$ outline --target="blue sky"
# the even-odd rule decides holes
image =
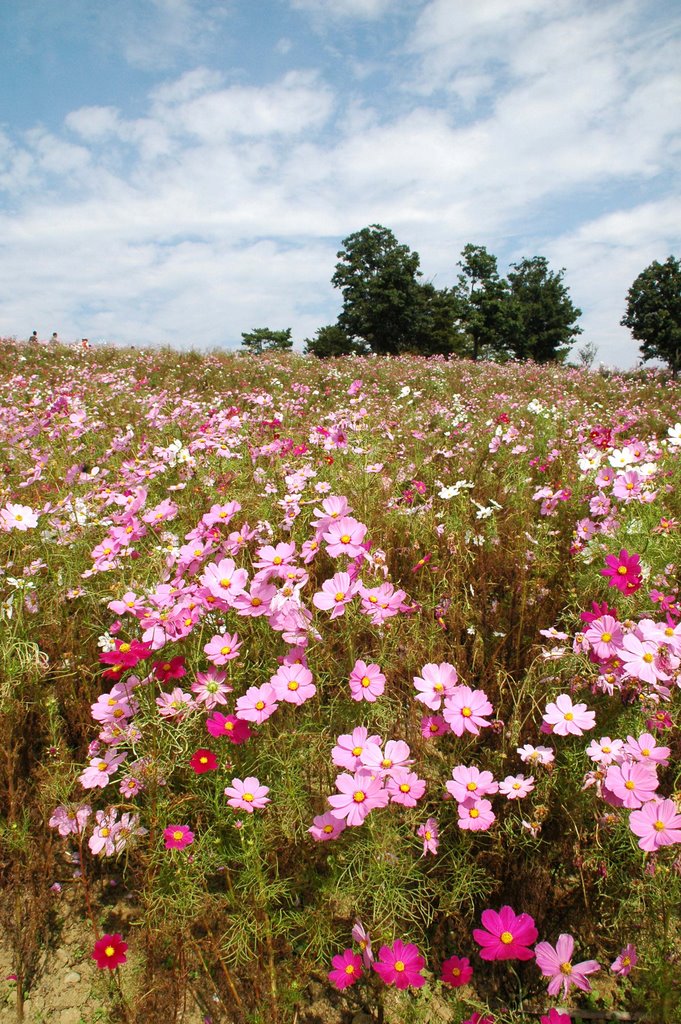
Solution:
[[[523,256],[545,255],[555,271],[563,267],[572,299],[583,311],[581,343],[592,341],[606,365],[633,366],[638,346],[619,325],[629,285],[652,260],[680,254],[681,9],[675,0],[114,0],[25,0],[0,5],[0,253],[4,287],[0,293],[0,335],[26,337],[31,333],[133,344],[165,343],[181,347],[239,347],[241,332],[260,326],[292,327],[297,346],[340,312],[340,296],[329,284],[343,237],[372,223],[384,224],[420,255],[423,274],[441,288],[455,283],[461,250],[470,241],[497,255],[502,273]]]

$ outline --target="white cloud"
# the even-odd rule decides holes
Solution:
[[[295,9],[304,11],[334,19],[351,18],[358,18],[372,20],[378,19],[395,5],[395,0],[291,0],[291,6]]]

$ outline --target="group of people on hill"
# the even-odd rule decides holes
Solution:
[[[35,329],[30,336],[29,341],[37,343],[39,342],[38,333]],[[85,349],[89,348],[89,342],[87,338],[81,338],[81,347]],[[58,343],[59,339],[56,331],[52,333],[50,340],[51,343]]]

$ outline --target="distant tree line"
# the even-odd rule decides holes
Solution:
[[[319,328],[312,339],[305,339],[305,352],[323,358],[351,354],[392,354],[453,355],[475,359],[530,359],[540,363],[564,360],[582,329],[577,323],[582,312],[572,302],[563,280],[564,270],[552,271],[545,256],[528,257],[512,265],[506,279],[499,275],[496,257],[483,246],[467,244],[462,251],[456,285],[441,289],[422,279],[419,254],[397,240],[391,229],[374,224],[348,236],[342,243],[331,284],[342,292],[343,306],[336,322]],[[621,322],[641,342],[642,359],[658,358],[667,362],[675,374],[681,367],[681,266],[671,255],[665,264],[653,263],[636,279],[627,296],[627,311]],[[243,346],[254,353],[292,348],[291,330],[260,328],[242,334]],[[579,351],[583,362],[592,361],[596,350],[591,343]]]

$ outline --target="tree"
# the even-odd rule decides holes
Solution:
[[[557,273],[550,272],[546,257],[537,256],[531,259],[525,258],[519,263],[511,265],[513,269],[508,276],[516,321],[516,331],[512,345],[514,355],[518,358],[530,358],[540,363],[563,360],[577,336],[582,333],[582,329],[575,324],[582,312],[573,305],[563,281],[564,268]]]
[[[405,347],[421,355],[447,355],[464,350],[466,338],[457,323],[459,316],[459,304],[454,291],[446,289],[438,290],[430,281],[418,285],[416,312],[417,314],[412,336],[411,344]]]
[[[675,377],[681,368],[681,263],[670,255],[663,265],[655,260],[637,277],[628,291],[626,313],[619,323],[629,328],[634,338],[642,342],[640,349],[644,361],[655,358],[666,362]]]
[[[320,358],[327,358],[352,354],[366,354],[368,349],[362,342],[350,338],[342,327],[337,324],[332,324],[320,328],[316,331],[314,339],[305,339],[305,354],[310,354]]]
[[[510,291],[507,282],[499,277],[496,257],[488,252],[485,247],[467,244],[462,251],[462,258],[457,265],[463,269],[452,292],[457,306],[459,324],[467,339],[463,354],[472,356],[475,361],[482,355],[507,355],[516,330],[514,307],[510,300]]]
[[[391,230],[375,223],[347,237],[343,242],[343,249],[336,253],[339,259],[332,280],[333,286],[341,290],[343,297],[343,309],[338,319],[338,324],[350,338],[361,339],[377,354],[395,354],[410,347],[418,317],[418,298],[419,256],[405,245],[400,245]]]
[[[282,330],[273,330],[269,328],[258,328],[248,332],[242,332],[242,346],[249,351],[258,355],[265,351],[287,351],[291,349],[293,344],[291,335],[293,330],[289,328]]]

